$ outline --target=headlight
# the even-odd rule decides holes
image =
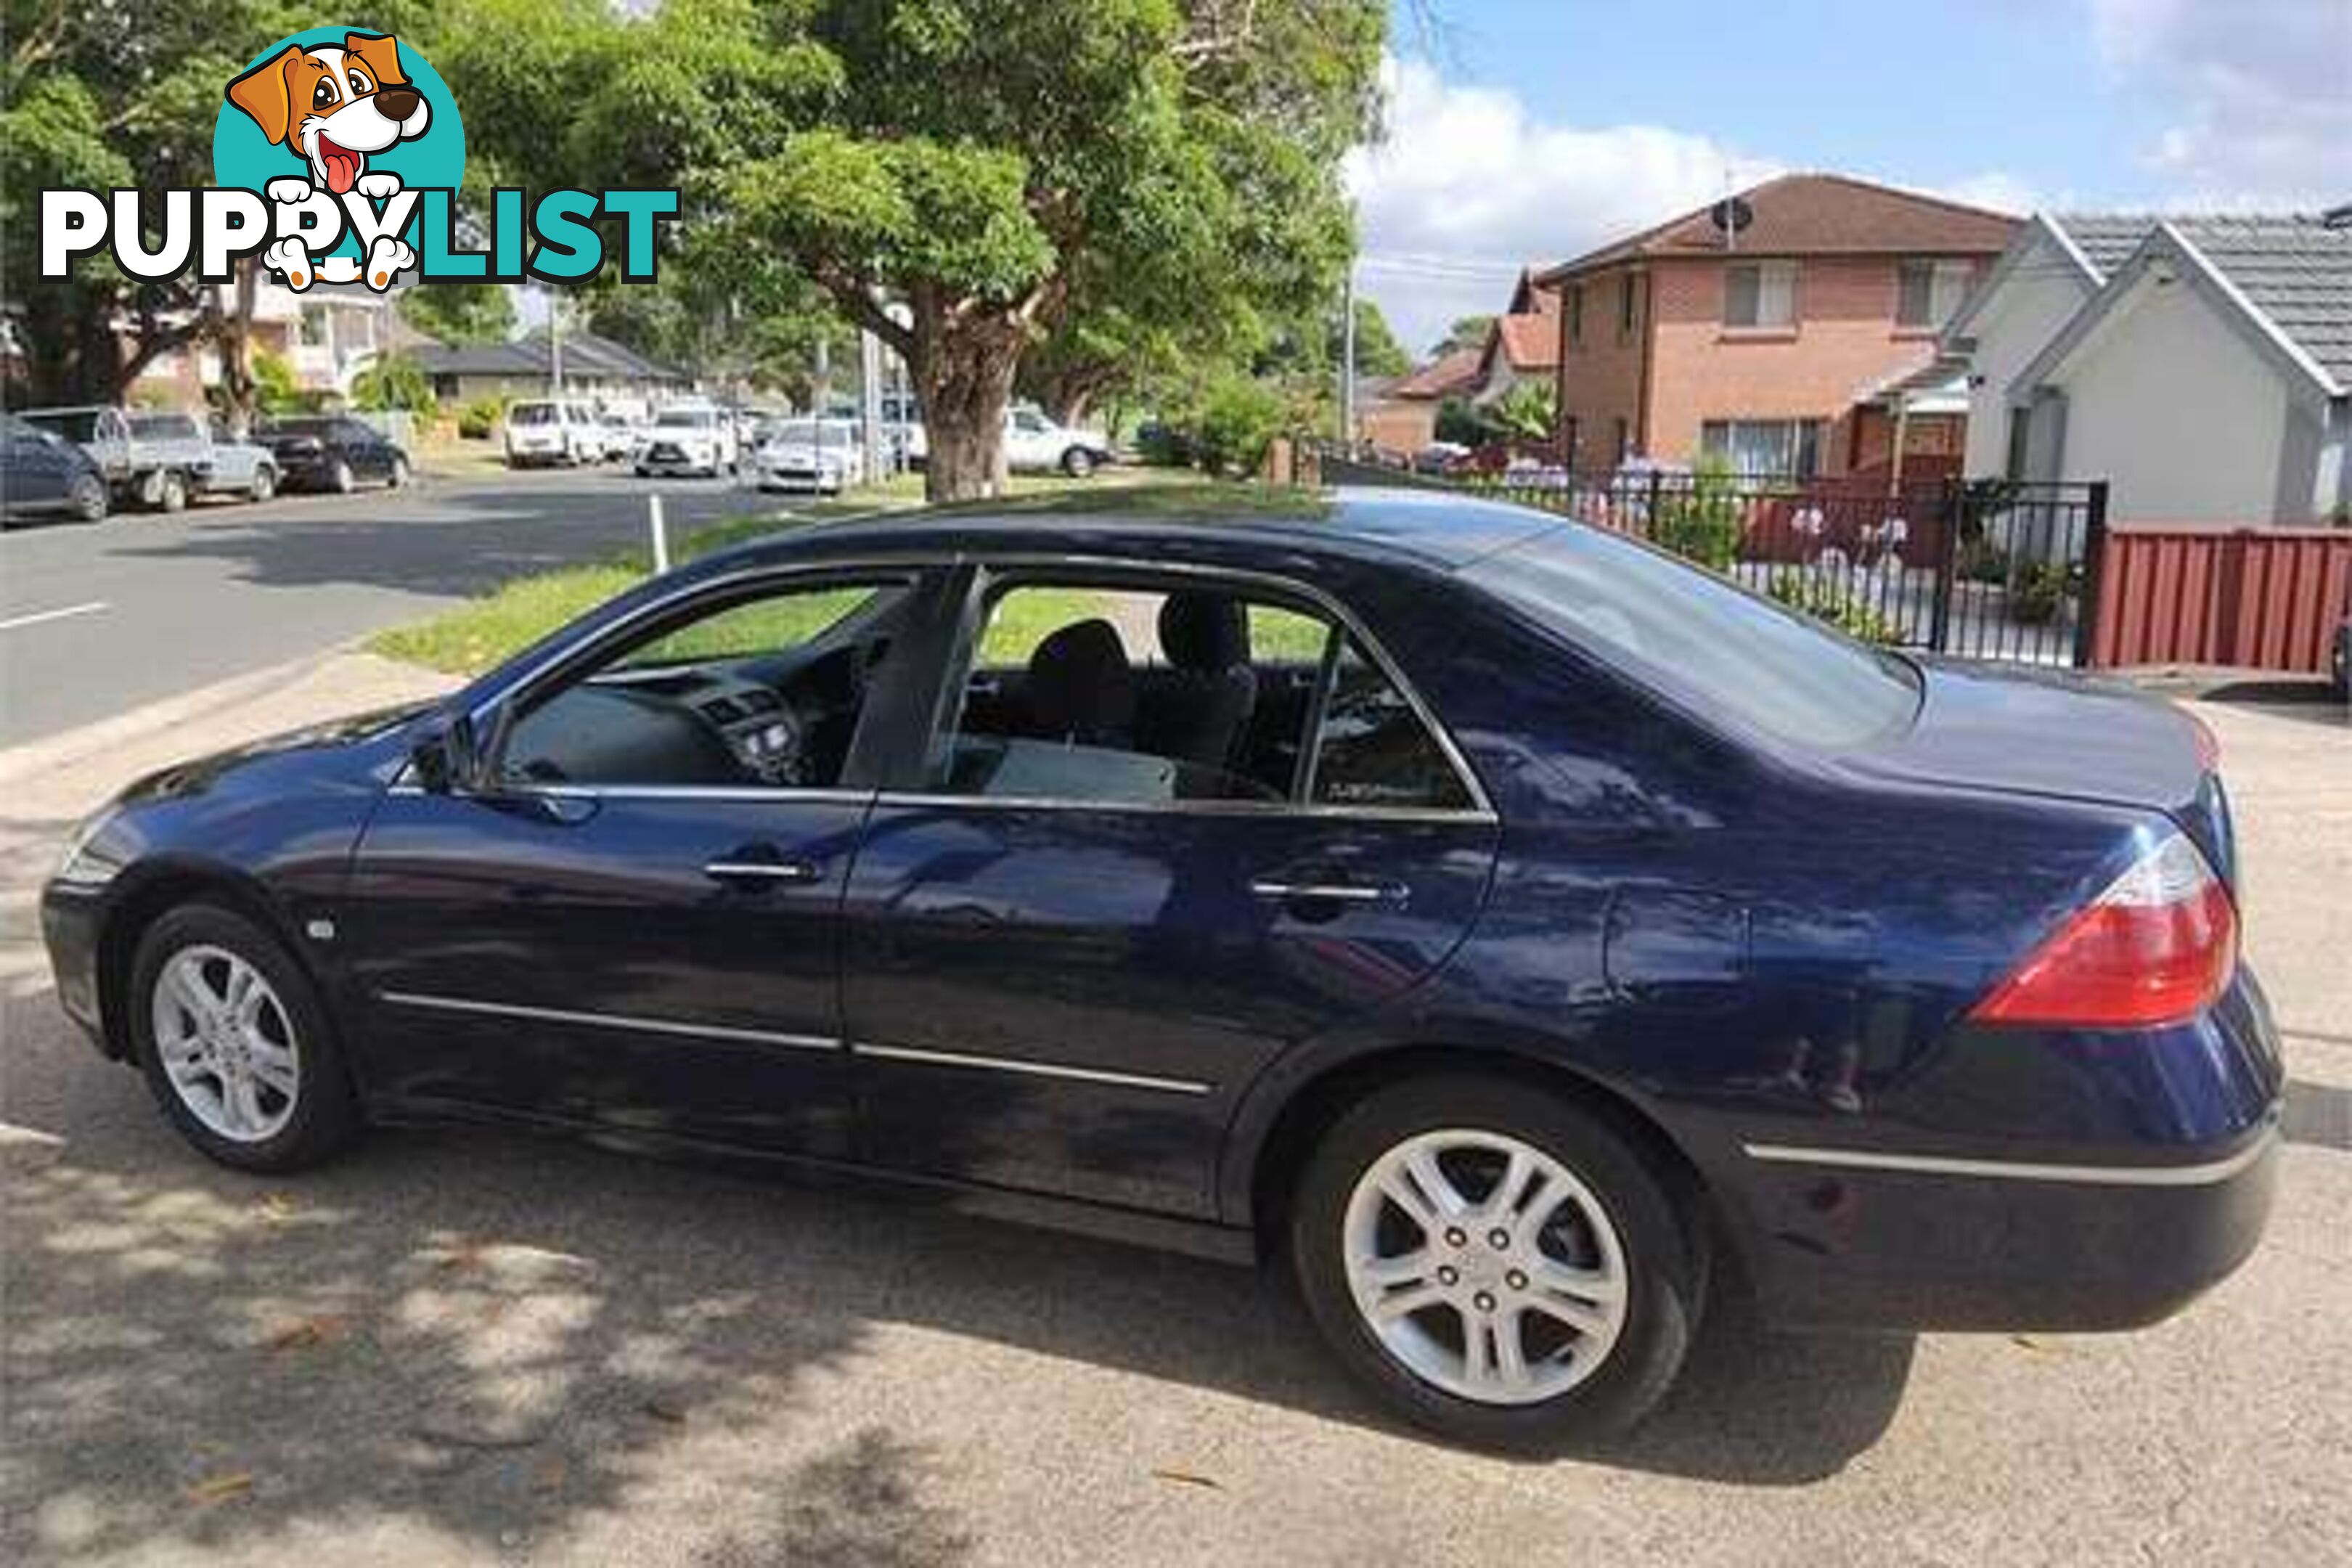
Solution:
[[[66,843],[55,874],[58,880],[77,886],[97,887],[105,885],[121,870],[120,864],[92,854],[93,842],[118,818],[121,809],[110,803],[86,817],[74,827]]]

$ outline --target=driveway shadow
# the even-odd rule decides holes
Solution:
[[[50,998],[5,1002],[12,1054],[5,1143],[10,1285],[3,1306],[10,1438],[0,1467],[6,1560],[75,1563],[171,1541],[221,1552],[386,1508],[466,1540],[543,1539],[595,1512],[622,1507],[648,1471],[689,1472],[719,1433],[770,1428],[805,1402],[809,1376],[851,1368],[880,1328],[908,1324],[1386,1431],[1393,1425],[1339,1374],[1284,1287],[1251,1272],[944,1214],[924,1205],[614,1155],[569,1142],[490,1132],[377,1132],[357,1156],[298,1181],[252,1180],[207,1165],[167,1131],[140,1083],[40,1017]],[[1760,1486],[1797,1486],[1834,1473],[1883,1434],[1899,1404],[1911,1359],[1908,1342],[1760,1335],[1734,1310],[1712,1319],[1683,1390],[1634,1436],[1577,1454],[1587,1462]],[[837,1455],[772,1459],[760,1485],[775,1508],[716,1560],[954,1562],[970,1542],[925,1500],[923,1450],[878,1422]]]

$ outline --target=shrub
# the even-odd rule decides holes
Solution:
[[[1858,640],[1890,645],[1900,640],[1899,628],[1892,620],[1827,579],[1804,571],[1791,570],[1776,573],[1769,584],[1769,595],[1776,601],[1827,623]]]
[[[2021,568],[2009,596],[2008,606],[2011,618],[2021,625],[2042,625],[2054,620],[2074,587],[2074,568],[2054,562],[2036,562]]]
[[[1286,423],[1287,410],[1279,391],[1247,378],[1231,376],[1213,386],[1202,402],[1192,437],[1200,466],[1211,473],[1254,474],[1263,463],[1268,448]]]
[[[436,402],[429,377],[415,361],[403,356],[388,354],[381,356],[353,377],[351,396],[355,408],[374,412],[401,410],[426,414],[434,412]]]
[[[1727,571],[1738,559],[1742,503],[1728,460],[1719,454],[1702,455],[1685,488],[1680,485],[1661,495],[1649,535],[1653,543],[1716,571]]]
[[[457,430],[460,437],[466,439],[488,439],[493,436],[504,415],[504,401],[497,395],[485,395],[469,400],[461,406],[457,417]]]

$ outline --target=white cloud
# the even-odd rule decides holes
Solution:
[[[1744,185],[1778,171],[1775,165],[1702,135],[1649,124],[1582,129],[1540,122],[1509,90],[1449,83],[1421,60],[1391,60],[1383,69],[1389,94],[1386,139],[1350,156],[1347,177],[1358,205],[1364,261],[1359,284],[1381,308],[1405,344],[1423,349],[1459,315],[1500,310],[1520,263],[1559,261],[1722,195],[1727,181]]]
[[[2113,85],[2152,101],[2164,126],[2141,157],[2169,185],[2169,197],[2183,205],[2331,205],[2352,197],[2352,4],[2331,0],[2089,0],[2094,41]]]
[[[2053,203],[2035,182],[2006,171],[1992,170],[1929,190],[1929,194],[1975,206],[2021,216],[2067,205],[2063,198]]]

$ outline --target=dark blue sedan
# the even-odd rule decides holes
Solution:
[[[696,563],[609,603],[433,709],[372,717],[172,769],[82,824],[43,907],[61,999],[108,1055],[141,1068],[165,1112],[205,1154],[248,1171],[285,1172],[339,1152],[366,1123],[486,1120],[870,1177],[960,1207],[1229,1258],[1285,1258],[1339,1358],[1413,1418],[1470,1442],[1527,1447],[1632,1422],[1673,1383],[1708,1298],[1736,1285],[1777,1322],[1970,1329],[2119,1329],[2163,1318],[2229,1272],[2253,1247],[2269,1206],[2283,1068],[2264,999],[2238,954],[2231,824],[2209,736],[2154,701],[1866,648],[1634,542],[1538,513],[1404,493],[1349,494],[1242,519],[1045,506],[816,526]]]

